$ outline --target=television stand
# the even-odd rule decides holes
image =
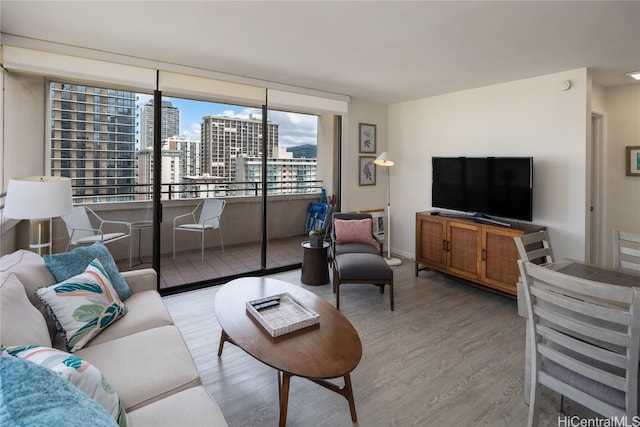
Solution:
[[[513,297],[517,295],[517,285],[520,275],[517,261],[520,257],[513,238],[541,230],[545,228],[532,224],[513,222],[507,226],[495,224],[493,219],[468,215],[463,217],[453,212],[416,212],[416,226],[415,275],[426,268],[459,278],[491,291]]]

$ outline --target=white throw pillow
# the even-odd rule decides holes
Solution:
[[[37,296],[44,302],[64,339],[67,350],[73,352],[82,348],[93,338],[111,324],[127,313],[127,308],[121,301],[100,261],[96,258],[89,264],[84,272],[52,286],[40,288],[36,292]]]
[[[46,346],[51,346],[51,340],[45,319],[39,310],[32,305],[27,296],[23,285],[13,272],[5,276],[0,284],[0,344],[7,346],[14,345],[36,344]]]

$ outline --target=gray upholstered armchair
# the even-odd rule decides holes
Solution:
[[[386,285],[390,286],[390,305],[392,312],[394,308],[393,285],[393,272],[383,257],[383,242],[373,234],[372,219],[371,214],[360,214],[334,213],[332,218],[331,241],[331,260],[333,267],[333,289],[336,294],[336,308],[340,310],[340,286],[345,283],[354,284],[371,284],[379,287],[382,294]]]

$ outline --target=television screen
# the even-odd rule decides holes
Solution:
[[[433,172],[432,181],[432,206],[482,215],[492,215],[505,218],[532,221],[532,169],[533,159],[529,157],[432,157]]]

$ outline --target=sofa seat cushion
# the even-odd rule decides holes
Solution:
[[[5,347],[5,351],[12,356],[26,360],[49,369],[56,373],[84,392],[88,396],[103,406],[111,415],[120,427],[125,427],[127,423],[126,413],[117,394],[108,381],[96,367],[75,355],[52,348],[40,346],[19,346],[17,347]]]
[[[39,288],[36,292],[37,296],[42,299],[49,309],[51,317],[55,320],[58,330],[64,337],[67,350],[73,352],[79,350],[102,331],[127,313],[127,308],[121,301],[111,283],[109,277],[97,257],[87,266],[85,271],[60,283],[47,287]]]
[[[133,411],[128,414],[129,426],[134,427],[140,426],[171,427],[178,426],[187,427],[204,426],[219,427],[228,426],[223,415],[217,404],[208,392],[201,385],[185,390]]]
[[[6,356],[0,358],[0,378],[2,378],[2,397],[0,401],[0,426],[72,426],[117,427],[116,423],[109,413],[98,403],[69,382],[53,371],[26,360],[15,357]]]
[[[126,301],[126,305],[128,309],[128,313],[116,322],[112,324],[89,342],[88,346],[94,345],[109,341],[149,329],[173,324],[172,319],[159,293],[155,291],[145,291],[132,294]]]
[[[42,257],[33,252],[24,250],[19,250],[10,254],[0,257],[0,276],[4,277],[9,274],[14,273],[23,285],[27,296],[29,300],[42,314],[47,322],[47,326],[52,339],[56,333],[56,329],[54,321],[50,318],[46,307],[35,295],[36,290],[40,287],[55,284],[56,280],[46,266]]]
[[[33,344],[47,346],[51,346],[51,339],[44,316],[32,305],[27,296],[23,285],[14,272],[4,276],[0,276],[0,345],[11,346]]]
[[[96,366],[110,382],[113,387],[118,393],[127,413],[177,392],[201,384],[198,371],[186,345],[177,327],[171,325],[151,329],[99,344],[86,347],[74,353]]]

